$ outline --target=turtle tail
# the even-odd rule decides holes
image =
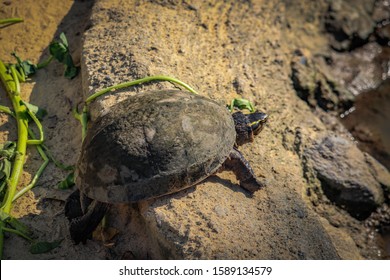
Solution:
[[[69,197],[65,206],[65,214],[70,222],[69,228],[70,232],[70,236],[76,245],[80,243],[80,242],[85,243],[87,239],[91,236],[93,232],[99,224],[107,212],[109,208],[109,204],[93,200],[89,205],[85,212],[82,211],[80,203],[80,193],[76,193],[77,191]]]

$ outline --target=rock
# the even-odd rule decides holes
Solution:
[[[387,1],[383,0],[376,2],[375,8],[373,12],[372,17],[375,21],[377,24],[375,32],[377,38],[377,42],[385,46],[389,46],[388,44],[390,40],[390,27],[389,23],[390,15],[390,7]]]
[[[379,43],[383,45],[388,46],[388,45],[390,41],[390,25],[388,24],[378,27],[376,34],[377,34],[378,39],[377,39]]]
[[[328,70],[326,64],[322,63],[324,59],[322,58],[316,58],[315,60],[308,58],[298,51],[296,52],[291,64],[291,77],[293,84],[298,96],[303,100],[308,103],[309,106],[313,108],[317,107],[317,106],[325,111],[330,111],[343,112],[352,106],[354,98],[353,94],[340,85],[342,83],[337,83],[335,78],[333,77],[332,72]]]
[[[320,219],[330,236],[336,248],[338,253],[342,259],[347,260],[358,260],[365,259],[361,255],[354,241],[347,232],[342,229],[333,227],[326,219],[322,218]]]
[[[353,96],[357,96],[361,93],[375,89],[387,78],[389,74],[385,66],[383,68],[384,61],[388,61],[390,56],[388,52],[375,42],[365,44],[365,45],[350,52],[346,53],[331,52],[328,57],[326,63],[323,61],[318,61],[319,63],[318,68],[329,78],[334,80],[336,84],[341,85],[347,89]]]
[[[379,206],[384,202],[383,190],[380,183],[377,178],[373,176],[372,171],[366,163],[365,155],[359,150],[353,142],[340,136],[330,135],[317,139],[313,145],[304,151],[304,157],[308,163],[314,170],[316,177],[320,180],[323,191],[327,197],[341,207],[346,209],[350,214],[359,219],[365,219]]]
[[[376,0],[361,1],[347,0],[337,0],[335,1],[330,1],[327,14],[325,16],[325,22],[324,20],[325,29],[333,35],[331,38],[331,46],[337,50],[340,51],[353,49],[366,43],[370,35],[374,32],[375,22],[372,18],[371,15],[374,9]]]
[[[390,172],[381,164],[374,158],[369,154],[365,153],[364,153],[367,164],[370,166],[370,170],[372,174],[380,184],[383,190],[386,197],[386,199],[390,201]]]
[[[328,112],[334,111],[339,114],[343,114],[353,106],[357,96],[368,91],[377,89],[389,75],[387,68],[383,66],[385,61],[389,61],[390,53],[374,42],[365,45],[350,52],[339,53],[334,51],[314,57],[308,57],[297,50],[291,64],[291,77],[293,84],[298,96],[305,101],[313,108],[318,107]]]
[[[232,184],[227,181],[219,180],[223,184],[219,185],[209,181],[199,184],[193,192],[194,196],[189,200],[185,195],[179,199],[165,198],[151,205],[144,215],[149,227],[148,231],[155,234],[163,258],[183,259],[257,259],[261,258],[272,259],[316,259],[320,256],[327,258],[339,258],[334,253],[333,245],[319,227],[314,217],[294,192],[286,190],[285,195],[276,190],[269,189],[266,193],[258,193],[252,198],[247,197]],[[223,213],[215,213],[215,208],[223,209]],[[314,226],[309,224],[314,222]]]
[[[111,249],[115,256],[132,256],[136,258],[171,259],[338,259],[339,255],[313,209],[306,204],[301,192],[305,188],[299,156],[286,152],[278,133],[296,121],[296,108],[302,109],[300,118],[315,118],[307,107],[290,106],[298,100],[289,86],[288,65],[285,61],[286,45],[280,31],[284,23],[280,16],[285,11],[281,8],[275,13],[275,5],[256,2],[241,2],[201,1],[195,8],[185,3],[169,3],[158,1],[127,1],[120,4],[105,0],[98,0],[95,5],[92,17],[93,26],[85,33],[82,67],[84,83],[84,94],[88,95],[106,86],[150,75],[163,74],[174,76],[194,87],[201,94],[226,104],[234,97],[242,97],[253,101],[257,108],[264,111],[271,110],[275,116],[270,119],[270,127],[265,129],[256,142],[241,149],[245,156],[249,159],[256,174],[267,186],[252,197],[240,189],[235,178],[229,173],[218,174],[188,190],[135,205],[113,205],[110,215],[110,226],[118,229],[120,233],[115,238],[115,244]],[[140,94],[147,90],[165,89],[175,87],[168,83],[149,83],[106,96],[91,104],[93,117],[109,109],[111,105],[130,94]],[[272,19],[262,16],[272,11]],[[115,10],[115,22],[112,16]]]

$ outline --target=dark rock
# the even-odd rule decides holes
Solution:
[[[332,201],[349,212],[354,217],[360,219],[365,219],[379,206],[384,202],[383,192],[380,184],[372,174],[372,172],[366,162],[364,154],[358,149],[354,143],[340,136],[327,136],[319,139],[310,147],[304,151],[304,155],[310,165],[314,170],[317,177],[320,181],[324,194]]]
[[[390,17],[390,6],[388,0],[377,0],[375,4],[374,10],[372,14],[372,18],[378,23],[384,23],[389,21]]]
[[[385,25],[380,24],[377,28],[376,34],[377,36],[377,41],[382,45],[389,46],[390,36],[390,24],[388,23]]]
[[[385,197],[385,198],[389,203],[390,201],[390,172],[381,164],[369,154],[365,153],[365,158],[366,162],[369,166],[372,174],[380,184],[383,190]]]
[[[325,60],[326,58],[321,57],[314,61],[303,56],[298,55],[293,60],[291,64],[291,77],[293,84],[298,96],[303,100],[307,102],[310,107],[314,108],[318,106],[325,111],[330,111],[343,112],[352,106],[354,98],[353,94],[339,85],[332,76],[330,71],[327,71],[326,62],[321,63],[317,60]]]
[[[331,41],[331,46],[335,49],[340,51],[353,49],[366,43],[370,35],[374,32],[375,22],[372,18],[371,15],[374,9],[376,0],[359,1],[349,0],[337,0],[335,1],[330,1],[327,14],[325,16],[325,29],[332,34]]]
[[[340,53],[332,51],[325,55],[319,55],[310,59],[305,57],[302,53],[296,52],[291,64],[291,77],[293,84],[298,96],[305,101],[306,101],[311,108],[319,107],[325,111],[334,111],[342,115],[354,105],[356,97],[360,94],[378,88],[388,76],[388,70],[387,63],[390,59],[390,50],[381,46],[374,42],[347,53]]]
[[[336,84],[343,85],[345,89],[349,91],[353,96],[357,96],[361,93],[369,90],[376,89],[388,75],[387,67],[385,67],[386,61],[388,61],[390,56],[388,51],[387,51],[375,42],[366,44],[365,45],[348,53],[344,53],[330,52],[329,59],[326,64],[322,60],[318,60],[317,66],[329,79],[333,79]]]
[[[376,41],[380,44],[384,46],[389,46],[390,36],[390,6],[387,0],[377,0],[376,3],[375,8],[373,12],[372,17],[377,24],[375,29]]]

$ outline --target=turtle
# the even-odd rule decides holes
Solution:
[[[267,121],[267,114],[257,111],[245,114],[241,111],[231,112],[224,106],[206,97],[179,90],[162,90],[144,92],[127,98],[113,105],[106,114],[99,117],[88,128],[87,134],[83,142],[75,173],[75,183],[78,189],[69,196],[65,205],[65,213],[69,221],[70,235],[75,244],[86,241],[103,218],[113,203],[134,203],[174,193],[195,185],[212,175],[225,170],[232,171],[236,176],[241,187],[252,194],[264,186],[257,178],[249,163],[237,148],[242,145],[254,141],[254,136],[260,133]]]

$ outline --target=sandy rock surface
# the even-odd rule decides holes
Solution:
[[[322,225],[305,203],[301,193],[304,188],[298,156],[287,152],[282,143],[284,130],[298,124],[303,115],[291,117],[299,107],[309,115],[310,111],[297,99],[290,85],[286,60],[290,54],[279,31],[285,28],[277,13],[270,18],[264,18],[260,14],[268,14],[273,7],[264,3],[251,4],[211,2],[193,5],[181,3],[168,4],[145,1],[139,4],[124,1],[120,7],[109,1],[98,1],[95,6],[92,18],[93,26],[85,35],[83,57],[84,91],[86,95],[103,87],[148,75],[164,74],[176,77],[191,84],[200,94],[227,104],[231,98],[239,96],[252,100],[257,108],[270,114],[269,125],[253,144],[241,149],[252,164],[255,172],[267,186],[264,190],[258,191],[252,199],[237,187],[237,182],[231,174],[223,173],[187,191],[149,202],[139,211],[140,219],[145,219],[147,237],[143,248],[133,251],[132,244],[138,243],[139,230],[131,218],[129,225],[113,224],[117,228],[121,228],[118,241],[113,249],[121,255],[123,250],[130,250],[136,257],[169,258],[204,258],[213,259],[262,258],[315,259],[339,257]],[[92,104],[93,114],[103,114],[111,104],[119,101],[127,92],[103,98]],[[171,88],[170,84],[156,83],[151,85],[145,84],[130,91],[140,92],[151,89]],[[289,105],[292,98],[295,104]]]

